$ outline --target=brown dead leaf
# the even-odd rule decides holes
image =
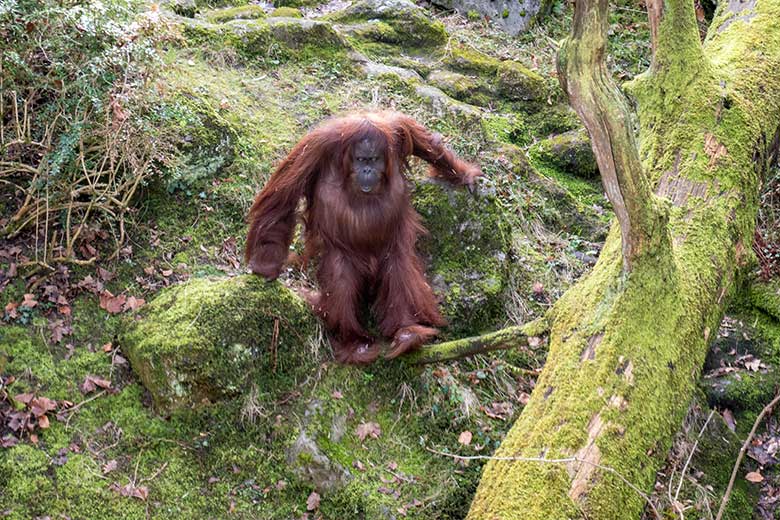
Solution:
[[[38,426],[42,429],[47,429],[50,427],[50,423],[48,417],[45,415],[43,415],[38,418]]]
[[[754,472],[750,472],[745,475],[745,479],[753,483],[760,483],[760,482],[764,481],[764,478],[759,471],[755,471]]]
[[[5,307],[5,311],[8,316],[10,319],[14,319],[18,318],[19,314],[18,314],[17,310],[19,303],[9,302]]]
[[[19,394],[15,395],[13,399],[18,402],[26,405],[30,403],[34,398],[34,394],[30,393],[21,393],[23,394]]]
[[[56,401],[45,397],[38,397],[29,402],[31,411],[35,417],[40,417],[45,416],[46,413],[56,410],[57,406]]]
[[[313,491],[309,496],[307,500],[307,511],[313,511],[319,508],[321,498],[319,494]]]
[[[38,303],[36,299],[34,294],[27,293],[25,294],[24,295],[24,299],[21,305],[30,308],[36,307]]]
[[[105,389],[111,389],[111,381],[92,375],[88,375],[80,387],[81,391],[85,394],[95,391],[98,386]]]
[[[459,435],[458,442],[463,445],[466,446],[470,445],[470,444],[472,440],[472,433],[469,431],[464,431]]]
[[[379,424],[374,422],[370,422],[368,423],[362,423],[357,426],[355,433],[361,442],[365,440],[365,438],[370,436],[371,438],[376,439],[380,437],[381,433],[381,429]]]
[[[122,294],[115,296],[108,290],[104,290],[100,295],[100,307],[102,308],[111,314],[116,314],[122,312],[124,306],[127,298],[124,294]]]
[[[123,310],[130,310],[134,311],[136,310],[145,304],[145,300],[141,298],[137,298],[133,296],[128,297]]]
[[[112,459],[104,464],[102,467],[102,471],[104,475],[109,473],[113,471],[117,468],[118,464],[116,460]]]
[[[728,409],[723,409],[722,416],[728,428],[734,433],[736,429],[736,422],[733,413]]]

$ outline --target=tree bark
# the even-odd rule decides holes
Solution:
[[[577,459],[565,464],[495,459],[487,463],[469,514],[469,519],[638,519],[647,502],[622,479],[649,492],[685,412],[699,376],[710,338],[716,333],[738,268],[750,256],[761,174],[766,167],[780,123],[780,0],[757,0],[721,3],[704,44],[699,42],[692,2],[682,0],[650,1],[654,56],[650,70],[629,86],[637,99],[640,128],[637,154],[623,103],[604,102],[614,96],[599,59],[603,60],[603,40],[582,28],[589,24],[603,32],[606,28],[605,0],[578,0],[572,39],[564,47],[563,67],[570,97],[591,133],[595,153],[614,168],[603,180],[614,183],[625,207],[623,216],[615,205],[619,224],[613,226],[594,271],[564,294],[550,312],[551,331],[549,356],[530,401],[495,455],[504,458]],[[584,77],[593,69],[597,80]],[[596,44],[597,50],[576,47]],[[656,194],[647,195],[643,182]],[[584,57],[593,61],[572,64]]]

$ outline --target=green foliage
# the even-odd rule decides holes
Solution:
[[[164,153],[164,146],[158,142],[153,150],[151,137],[156,132],[142,117],[146,100],[138,95],[148,76],[158,63],[153,40],[147,37],[158,23],[155,11],[139,15],[136,4],[119,0],[107,2],[83,2],[67,5],[51,1],[3,0],[0,4],[0,24],[5,44],[0,52],[2,61],[0,95],[1,133],[0,160],[4,161],[4,182],[0,189],[11,195],[21,193],[24,197],[14,199],[9,212],[14,218],[1,224],[0,235],[12,236],[23,231],[49,232],[59,231],[59,240],[43,245],[44,258],[55,248],[62,247],[66,258],[73,254],[76,238],[69,235],[77,226],[121,224],[138,187],[155,173],[154,158]]]

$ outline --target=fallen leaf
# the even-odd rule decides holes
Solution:
[[[358,470],[362,472],[366,469],[364,464],[359,460],[354,460],[352,464],[353,467]]]
[[[39,417],[43,416],[50,411],[54,411],[57,407],[56,401],[45,397],[39,397],[32,400],[29,404],[32,412],[34,416]]]
[[[124,307],[125,310],[136,310],[145,304],[145,300],[141,298],[136,298],[133,296],[128,297]]]
[[[458,442],[463,445],[467,446],[471,443],[472,437],[472,433],[469,431],[464,431],[459,435]]]
[[[23,394],[19,394],[15,395],[13,399],[18,402],[26,405],[30,403],[34,398],[34,394],[30,393],[21,393]]]
[[[124,306],[127,298],[123,293],[115,297],[110,291],[105,290],[100,295],[100,307],[102,308],[111,314],[116,314],[122,312]]]
[[[366,437],[370,436],[372,438],[376,439],[380,437],[381,433],[381,429],[378,423],[372,422],[367,423],[362,423],[358,425],[355,432],[360,441],[364,441]]]
[[[80,387],[81,391],[86,394],[95,391],[97,387],[108,389],[111,387],[111,382],[108,380],[98,377],[99,376],[88,375]]]
[[[19,315],[16,309],[18,308],[18,303],[10,302],[5,306],[5,311],[10,319],[14,319],[18,318]]]
[[[31,308],[35,307],[38,303],[36,299],[34,294],[33,294],[28,293],[24,294],[24,299],[21,305],[26,307]]]
[[[764,478],[760,473],[761,472],[754,471],[756,472],[750,472],[745,475],[746,480],[751,481],[749,482],[757,483],[761,482],[765,479]]]
[[[117,461],[112,459],[113,460],[111,460],[104,464],[102,468],[103,474],[107,474],[115,470],[116,469],[118,464]]]
[[[148,488],[145,486],[139,486],[133,490],[132,496],[140,499],[144,501],[146,501],[146,500],[148,496]]]
[[[722,413],[722,416],[728,428],[733,432],[735,432],[736,426],[736,422],[733,413],[729,409],[725,409]]]
[[[102,346],[102,350],[107,353],[111,352],[113,350],[113,346],[111,342],[108,342]]]
[[[343,397],[343,393],[338,390],[334,390],[331,395],[332,398],[337,399],[342,399]]]
[[[320,502],[320,496],[317,492],[312,492],[309,496],[307,500],[307,511],[313,511],[319,508]]]
[[[48,429],[50,425],[49,418],[45,415],[43,415],[38,418],[38,426],[42,429]]]

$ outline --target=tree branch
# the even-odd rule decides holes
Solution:
[[[529,338],[544,334],[549,327],[544,317],[521,326],[514,326],[480,336],[459,339],[427,346],[407,355],[402,359],[411,364],[427,364],[458,359],[492,351],[509,349],[522,346],[529,347]]]
[[[589,132],[605,190],[619,220],[622,236],[623,266],[625,271],[630,271],[632,260],[649,245],[653,236],[658,236],[663,225],[662,214],[655,203],[648,179],[643,174],[631,122],[631,115],[627,102],[607,70],[605,60],[608,20],[608,0],[578,0],[576,4],[572,34],[564,43],[558,55],[558,72],[562,87],[569,97],[569,101]]]

